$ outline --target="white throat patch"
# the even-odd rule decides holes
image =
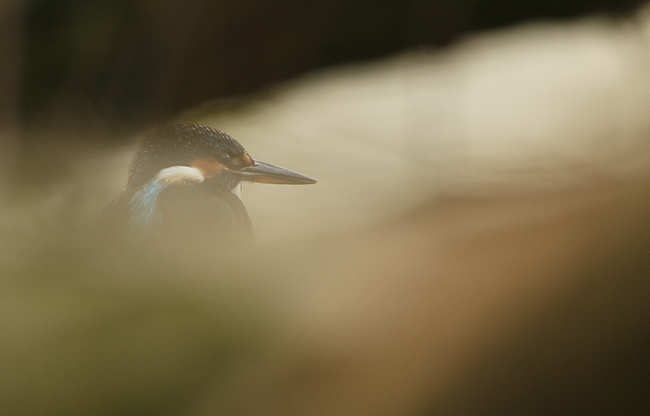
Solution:
[[[156,182],[164,185],[190,183],[200,183],[204,181],[205,177],[199,169],[187,166],[173,166],[161,170],[156,176]]]
[[[242,192],[244,184],[245,183],[241,182],[233,188],[231,192],[241,199]]]

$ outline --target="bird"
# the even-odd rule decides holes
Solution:
[[[316,180],[287,169],[253,159],[240,143],[224,132],[212,127],[198,124],[175,124],[162,127],[146,136],[139,145],[129,167],[126,187],[115,199],[106,206],[97,219],[96,227],[103,235],[123,239],[145,238],[159,241],[172,240],[183,243],[211,241],[229,245],[251,244],[254,240],[254,233],[249,215],[239,195],[240,185],[246,182],[273,184],[314,184]]]

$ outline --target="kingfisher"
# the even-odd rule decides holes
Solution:
[[[104,233],[122,237],[135,236],[186,241],[200,241],[217,240],[227,244],[252,242],[254,235],[249,215],[239,195],[240,186],[246,182],[274,184],[314,184],[315,180],[291,170],[253,159],[239,142],[227,134],[212,127],[195,124],[177,124],[164,127],[146,136],[140,144],[129,167],[127,184],[124,190],[103,210],[98,219],[98,226]]]

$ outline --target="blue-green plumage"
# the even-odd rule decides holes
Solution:
[[[161,214],[158,208],[158,197],[165,185],[159,183],[155,180],[149,180],[141,189],[136,192],[130,200],[130,211],[131,215],[129,219],[129,226],[133,229],[140,229],[146,231],[150,231],[152,227],[161,222]]]

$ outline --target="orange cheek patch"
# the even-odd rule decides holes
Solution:
[[[214,160],[206,159],[198,159],[191,162],[190,166],[197,169],[207,178],[212,178],[216,176],[226,168],[224,165]]]
[[[255,164],[254,160],[253,160],[247,152],[246,151],[242,157],[241,155],[241,159],[243,160],[245,166],[254,166]]]

